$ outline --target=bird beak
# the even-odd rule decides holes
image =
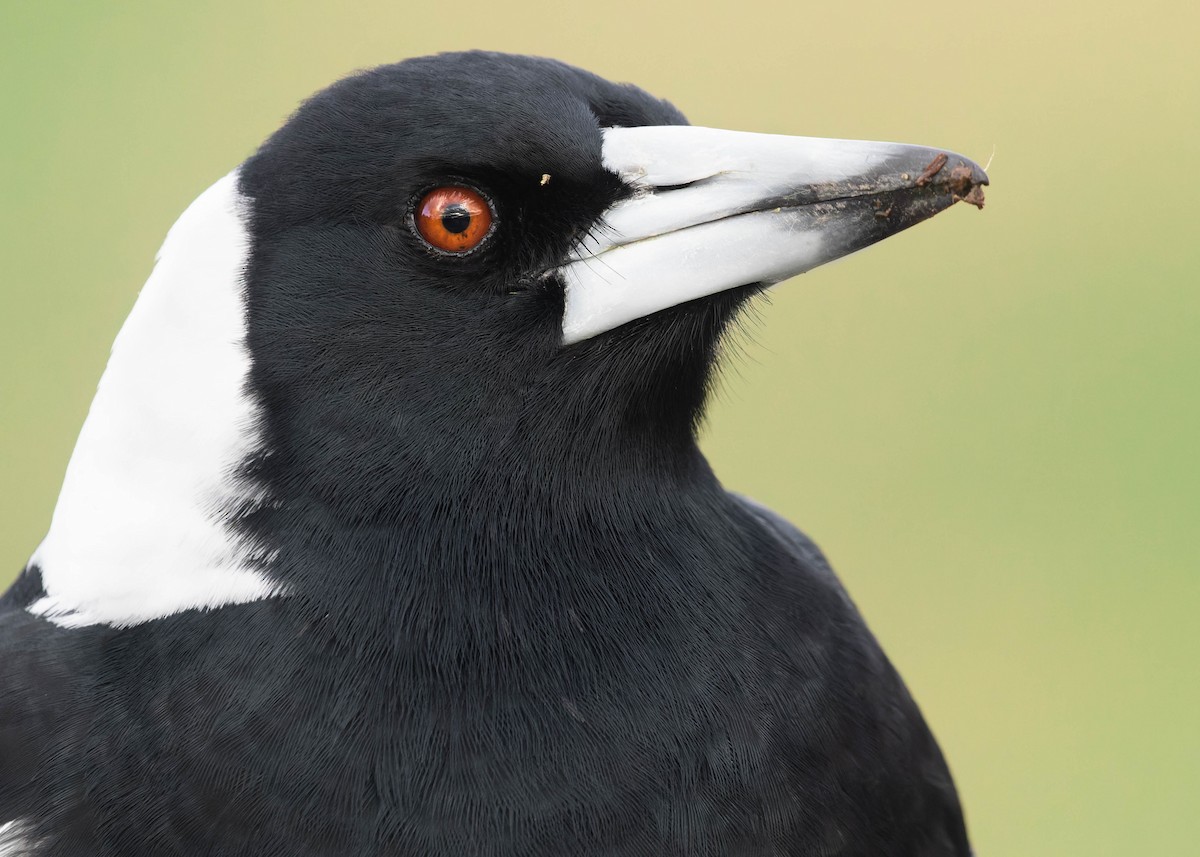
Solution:
[[[941,150],[904,144],[766,135],[688,126],[647,126],[604,130],[603,164],[634,190],[631,196],[609,209],[601,225],[558,270],[566,285],[564,343],[575,343],[663,309],[738,286],[775,283],[875,243],[932,216],[961,200],[982,208],[986,172],[970,159]]]

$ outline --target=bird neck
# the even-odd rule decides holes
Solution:
[[[687,600],[682,594],[735,567],[746,554],[729,522],[728,498],[697,450],[687,464],[675,460],[672,467],[646,466],[611,467],[605,472],[563,469],[554,462],[494,460],[495,466],[437,480],[417,479],[394,485],[390,504],[344,503],[341,498],[295,495],[283,504],[265,503],[242,522],[250,539],[271,544],[273,574],[303,608],[355,640],[355,651],[411,649],[424,656],[486,659],[516,640],[538,649],[581,629],[612,651],[622,645],[616,628],[605,627],[606,615],[647,624],[636,633],[649,633],[659,614]]]
[[[448,589],[477,594],[482,581],[491,581],[497,600],[522,588],[576,585],[564,577],[601,578],[608,574],[639,574],[646,543],[661,546],[673,557],[689,556],[688,544],[704,543],[693,530],[701,520],[714,539],[725,495],[696,443],[695,428],[707,389],[717,343],[702,337],[732,312],[733,304],[687,324],[671,323],[561,352],[557,343],[530,349],[515,325],[496,335],[514,339],[490,350],[462,347],[449,361],[440,356],[436,371],[419,371],[422,354],[403,341],[409,365],[383,374],[359,361],[298,360],[293,354],[308,354],[308,337],[280,347],[295,331],[278,325],[265,327],[276,335],[255,350],[252,385],[262,395],[264,450],[243,471],[267,499],[238,522],[248,541],[267,546],[273,557],[271,572],[286,589],[306,594],[315,606],[348,616],[404,613],[445,600]],[[654,566],[655,574],[687,576],[679,561],[665,559]]]

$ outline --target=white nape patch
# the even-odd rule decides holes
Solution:
[[[239,193],[236,169],[204,192],[170,229],[151,275],[113,345],[111,356],[69,464],[48,534],[30,561],[40,568],[46,594],[28,609],[66,628],[98,624],[130,626],[190,609],[249,602],[280,593],[259,569],[266,556],[231,533],[222,517],[231,509],[254,498],[254,487],[237,482],[236,467],[258,445],[257,408],[247,389],[250,356],[246,345],[245,272],[250,240],[243,221],[249,202]]]
[[[23,825],[17,820],[0,825],[0,857],[17,857],[28,853],[32,844],[24,834]]]

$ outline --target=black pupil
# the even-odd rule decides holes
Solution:
[[[460,234],[469,228],[471,220],[471,213],[460,203],[454,203],[446,208],[441,218],[443,226],[449,233]]]

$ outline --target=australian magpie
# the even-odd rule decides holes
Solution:
[[[963,200],[981,206],[985,172],[958,154],[908,145],[763,135],[689,126],[672,104],[555,61],[474,51],[414,59],[355,75],[315,95],[249,159],[198,197],[169,231],[153,271],[119,337],[77,444],[47,536],[0,605],[0,854],[36,857],[127,855],[403,855],[407,857],[863,857],[969,855],[967,835],[950,773],[914,702],[819,550],[787,521],[722,487],[695,442],[722,341],[744,306],[769,285],[880,240]]]

